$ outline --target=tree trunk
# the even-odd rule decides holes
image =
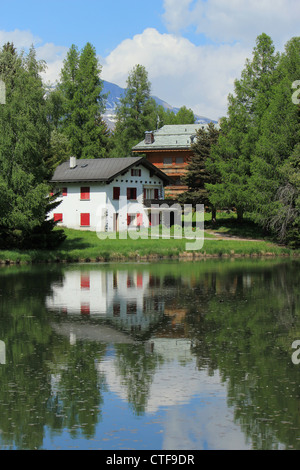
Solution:
[[[243,216],[244,210],[241,208],[236,208],[237,212],[237,220],[238,222],[242,222],[243,220]]]
[[[212,207],[212,223],[215,224],[216,222],[216,208],[214,207]]]

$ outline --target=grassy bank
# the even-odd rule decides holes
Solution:
[[[216,238],[213,234],[206,233],[202,249],[193,250],[187,249],[187,243],[196,244],[195,240],[177,239],[150,239],[143,239],[139,238],[134,240],[130,238],[124,239],[100,239],[95,232],[64,229],[67,237],[59,249],[51,251],[42,250],[10,251],[0,251],[0,263],[8,263],[55,262],[111,261],[124,260],[153,260],[161,258],[175,258],[190,259],[206,257],[217,257],[244,256],[248,257],[263,256],[300,256],[300,250],[292,250],[286,247],[277,245],[267,240],[249,240]]]

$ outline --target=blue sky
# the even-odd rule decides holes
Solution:
[[[198,114],[215,119],[226,114],[228,94],[233,91],[234,80],[239,77],[247,57],[250,58],[257,36],[263,32],[270,35],[278,51],[283,51],[284,45],[290,38],[299,34],[300,0],[108,0],[13,0],[8,1],[0,0],[0,46],[11,40],[20,50],[34,44],[39,59],[45,60],[48,66],[44,79],[51,82],[57,80],[69,47],[74,43],[80,50],[88,41],[94,45],[102,67],[101,78],[125,87],[129,71],[138,63],[146,67],[152,87],[152,93],[176,107],[185,105]]]
[[[89,40],[96,48],[98,53],[103,56],[107,54],[124,39],[141,32],[150,26],[164,31],[162,19],[163,9],[163,4],[161,0],[154,0],[150,2],[143,0],[28,0],[10,0],[10,2],[2,2],[0,13],[0,30],[12,31],[16,29],[23,30],[29,30],[36,36],[42,39],[42,42],[54,42],[58,45],[70,47],[74,42],[81,49]]]

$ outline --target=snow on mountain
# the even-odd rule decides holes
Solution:
[[[108,95],[106,103],[106,111],[103,117],[109,128],[109,129],[113,130],[115,125],[116,119],[115,113],[117,105],[120,99],[125,93],[125,89],[120,87],[117,85],[107,81],[103,81],[103,93]],[[168,109],[172,111],[176,114],[179,110],[179,108],[176,108],[157,97],[152,95],[158,105],[163,105],[164,109]],[[217,122],[207,117],[195,115],[197,124],[205,124],[212,121],[216,123]]]

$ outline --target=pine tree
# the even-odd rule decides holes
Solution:
[[[0,53],[0,78],[4,81],[6,88],[6,104],[0,106],[0,230],[2,243],[7,244],[15,242],[23,243],[38,228],[44,224],[48,208],[48,186],[45,181],[47,175],[45,163],[49,151],[50,129],[47,119],[45,92],[40,75],[44,64],[36,60],[35,49],[31,48],[27,56],[17,54],[12,44],[6,44]]]
[[[190,124],[194,124],[196,120],[195,116],[192,110],[185,107],[187,106],[182,106],[177,113],[169,109],[165,110],[163,106],[159,105],[157,108],[157,112],[159,127],[163,127],[165,125],[171,125]]]
[[[214,151],[214,159],[221,177],[221,182],[214,185],[209,185],[210,200],[213,205],[223,208],[228,207],[236,207],[238,219],[242,220],[244,211],[253,209],[252,191],[248,188],[251,175],[251,165],[260,131],[262,117],[269,104],[272,94],[272,86],[276,78],[276,68],[279,57],[269,36],[263,34],[257,37],[252,60],[247,59],[245,67],[241,75],[241,79],[235,81],[234,94],[230,94],[228,98],[228,116],[222,120],[222,131],[218,145]]]
[[[265,227],[274,230],[281,242],[291,238],[290,231],[295,232],[295,224],[299,226],[299,207],[296,203],[299,197],[299,186],[296,182],[299,175],[300,108],[292,99],[292,84],[300,75],[300,37],[292,38],[286,45],[284,53],[281,55],[277,71],[278,80],[273,84],[272,97],[270,104],[263,116],[261,122],[260,135],[256,147],[256,152],[252,164],[252,175],[250,183],[255,202],[253,213],[255,220]]]
[[[136,65],[129,74],[127,81],[127,87],[124,96],[120,99],[120,103],[117,109],[117,121],[113,138],[114,148],[111,155],[115,157],[126,157],[130,155],[132,147],[142,140],[146,130],[150,130],[156,128],[157,121],[156,104],[154,99],[150,97],[151,89],[151,85],[148,79],[148,74],[145,68],[140,65]]]
[[[211,149],[217,144],[220,132],[212,122],[209,124],[207,129],[201,128],[197,131],[195,141],[191,147],[193,154],[188,165],[186,174],[183,179],[183,183],[188,186],[188,191],[183,194],[180,198],[180,201],[186,203],[190,203],[194,205],[199,204],[203,204],[210,207],[212,212],[212,220],[214,221],[216,217],[216,208],[210,203],[209,196],[206,186],[208,183],[213,184],[217,182],[217,175],[211,163],[210,170],[207,165],[208,161],[211,157]]]
[[[106,156],[108,142],[107,129],[102,117],[105,110],[105,95],[102,94],[103,87],[103,83],[100,77],[102,69],[98,61],[94,47],[88,42],[80,53],[76,46],[72,45],[69,51],[61,72],[61,79],[57,90],[56,101],[59,105],[59,96],[62,96],[61,117],[61,122],[59,127],[67,137],[71,147],[71,152],[79,158],[98,158]]]

